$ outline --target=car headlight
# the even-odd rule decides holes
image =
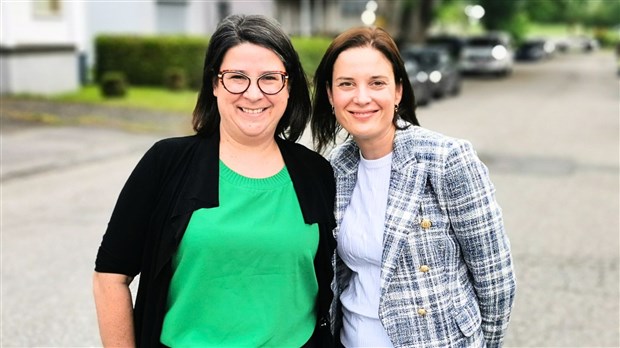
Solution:
[[[505,58],[506,58],[508,52],[507,51],[506,47],[505,47],[502,45],[498,45],[493,47],[491,53],[494,59],[495,58],[497,60],[501,60]]]
[[[410,73],[415,69],[415,65],[412,63],[408,61],[405,61],[404,64],[405,69],[407,73]]]
[[[422,83],[427,81],[429,77],[427,73],[422,71],[421,71],[416,74],[416,79]]]
[[[440,80],[441,82],[442,75],[439,71],[434,71],[430,73],[429,78],[433,83],[438,83]]]

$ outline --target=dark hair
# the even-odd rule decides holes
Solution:
[[[232,15],[222,19],[211,38],[206,53],[203,71],[202,86],[198,95],[197,103],[193,113],[193,127],[197,134],[203,135],[212,134],[219,131],[220,116],[216,98],[213,94],[214,87],[218,83],[217,76],[225,54],[230,49],[242,43],[249,43],[264,47],[271,50],[279,56],[289,76],[288,81],[289,98],[286,109],[276,128],[275,133],[295,142],[302,134],[309,120],[311,109],[311,104],[307,79],[302,67],[299,57],[288,36],[283,30],[278,22],[271,18],[259,15]]]
[[[394,41],[386,31],[380,28],[372,27],[351,28],[337,36],[328,47],[314,75],[314,84],[313,109],[311,124],[314,145],[318,152],[322,152],[329,145],[335,143],[337,134],[341,128],[332,112],[332,108],[328,98],[327,87],[332,85],[333,67],[340,53],[351,48],[370,47],[378,50],[389,60],[392,66],[396,83],[402,85],[402,97],[392,123],[399,129],[398,120],[403,119],[414,125],[419,125],[415,112],[415,100],[412,87],[398,49]]]

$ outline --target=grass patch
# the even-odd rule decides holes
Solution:
[[[121,98],[106,98],[102,96],[98,87],[99,86],[91,85],[82,88],[75,92],[47,97],[29,96],[26,97],[37,99],[39,98],[53,101],[96,104],[107,106],[119,107],[136,108],[185,113],[191,113],[195,106],[198,92],[194,91],[172,91],[161,88],[139,87],[130,87],[126,96]]]

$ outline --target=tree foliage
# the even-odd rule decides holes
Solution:
[[[526,0],[480,0],[479,3],[485,10],[485,14],[481,21],[481,22],[486,29],[490,31],[501,31],[508,32],[516,41],[520,41],[525,36],[528,24],[528,18],[523,11]]]

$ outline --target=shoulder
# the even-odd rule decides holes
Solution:
[[[206,138],[195,135],[187,136],[162,139],[154,143],[143,156],[140,162],[140,166],[147,168],[152,172],[162,173],[163,172],[167,173],[185,164],[189,163],[199,147],[198,145],[204,142]]]
[[[417,161],[430,163],[447,161],[449,157],[459,153],[469,153],[473,152],[471,144],[468,140],[451,137],[438,132],[417,126],[411,126],[402,130],[397,130],[395,138],[395,151],[407,153],[415,157]]]
[[[329,160],[334,168],[334,170],[340,174],[350,173],[356,170],[360,159],[360,152],[359,148],[353,139],[349,138],[344,142],[333,149],[329,155]]]
[[[169,152],[174,153],[195,146],[200,143],[201,139],[206,139],[197,135],[191,135],[189,136],[185,136],[162,139],[156,142],[153,146],[153,150],[160,152]]]
[[[294,142],[286,140],[279,139],[279,141],[281,148],[291,155],[288,159],[292,159],[298,162],[303,163],[305,167],[308,167],[331,171],[331,167],[327,159],[320,154],[312,150],[301,144]]]

